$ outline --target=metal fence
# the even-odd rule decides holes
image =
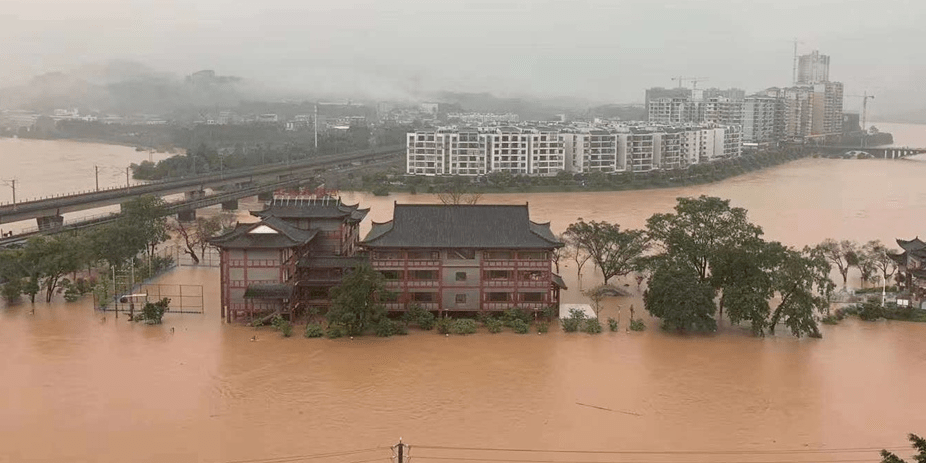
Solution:
[[[203,285],[154,284],[146,284],[141,286],[140,293],[147,294],[148,300],[154,302],[168,297],[170,301],[168,313],[179,313],[204,314],[203,291]]]

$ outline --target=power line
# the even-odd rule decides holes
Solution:
[[[906,449],[910,446],[874,447],[835,448],[825,449],[782,449],[760,450],[717,450],[713,451],[687,450],[665,451],[627,450],[555,450],[533,449],[501,448],[467,447],[437,446],[417,445],[414,447],[420,449],[468,451],[515,452],[539,453],[576,454],[610,454],[633,455],[765,455],[788,454],[823,454],[846,453],[877,452],[883,449]]]
[[[338,452],[325,453],[321,454],[298,455],[275,457],[269,458],[251,459],[227,461],[226,463],[278,463],[325,458],[339,456],[353,455],[365,453],[373,451],[384,450],[389,450],[391,447],[377,447],[366,449]],[[364,463],[371,460],[366,460],[363,462],[350,462],[353,463]]]
[[[614,460],[609,461],[599,460],[584,461],[570,460],[543,460],[521,459],[479,458],[455,457],[441,457],[426,455],[419,455],[416,457],[421,459],[440,460],[474,461],[485,462],[506,462],[511,463],[515,462],[526,463],[702,463],[695,461],[685,461],[685,462],[662,460],[648,460],[644,461],[638,460],[622,460],[618,461]],[[865,459],[822,460],[783,460],[761,461],[750,461],[746,463],[855,463],[872,462],[871,458]],[[712,459],[710,462],[704,461],[704,463],[739,463],[742,461],[732,462],[718,462]]]

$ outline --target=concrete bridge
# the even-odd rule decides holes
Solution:
[[[240,199],[255,196],[268,199],[272,192],[280,189],[293,188],[308,185],[315,186],[318,182],[316,175],[303,174],[298,176],[291,176],[282,180],[219,191],[209,195],[191,194],[185,194],[184,200],[167,204],[167,210],[171,215],[176,214],[179,220],[185,222],[195,220],[196,216],[196,210],[221,203],[223,210],[236,210]],[[23,243],[32,236],[78,230],[108,223],[119,219],[119,213],[108,213],[90,217],[85,217],[69,223],[60,222],[56,227],[34,227],[8,237],[0,237],[0,248]],[[394,161],[394,155],[382,154],[358,164],[352,164],[348,167],[340,167],[337,172],[344,173],[378,165],[387,164]]]
[[[0,224],[36,219],[39,231],[63,227],[64,218],[61,214],[119,204],[131,198],[146,195],[162,196],[184,192],[189,208],[178,211],[181,215],[191,211],[195,214],[194,201],[202,199],[202,204],[218,200],[205,195],[205,189],[224,190],[228,192],[226,201],[230,202],[256,193],[244,194],[254,187],[264,192],[277,188],[292,186],[307,175],[313,176],[329,169],[343,168],[382,161],[404,153],[404,146],[392,146],[373,150],[367,150],[336,155],[325,155],[290,163],[275,164],[227,171],[213,174],[154,182],[147,184],[53,197],[0,205]]]
[[[841,155],[853,151],[859,151],[869,153],[872,157],[882,159],[899,159],[919,154],[926,154],[926,148],[901,147],[873,146],[861,147],[863,146],[820,146],[812,149],[815,149],[831,155]]]

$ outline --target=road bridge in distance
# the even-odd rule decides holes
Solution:
[[[871,157],[881,159],[900,159],[919,154],[926,154],[926,148],[901,147],[883,146],[866,147],[860,146],[843,145],[829,146],[823,145],[816,148],[821,151],[831,155],[844,155],[848,153],[856,153],[861,152],[868,153]]]
[[[176,214],[181,221],[191,221],[195,219],[197,209],[221,204],[224,210],[236,210],[240,199],[250,197],[268,195],[279,189],[297,188],[308,185],[315,187],[320,181],[315,173],[305,172],[299,175],[288,175],[285,179],[221,190],[209,195],[193,195],[185,194],[184,200],[166,204],[170,215]],[[20,244],[33,236],[79,230],[112,222],[118,219],[120,215],[116,213],[109,213],[81,219],[68,223],[61,222],[57,227],[35,227],[9,237],[0,237],[0,248]],[[359,162],[338,166],[338,172],[343,173],[390,163],[395,161],[395,154],[382,153]]]
[[[330,169],[342,168],[378,162],[404,154],[404,145],[341,154],[318,156],[295,162],[251,167],[198,176],[160,181],[134,186],[108,189],[84,193],[70,194],[0,205],[0,224],[36,219],[38,230],[43,231],[62,227],[64,223],[63,214],[118,204],[132,198],[147,195],[164,196],[183,192],[188,200],[205,199],[205,189],[232,192],[321,174]]]

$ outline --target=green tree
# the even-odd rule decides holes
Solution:
[[[139,251],[145,251],[149,256],[153,255],[156,246],[169,238],[167,224],[168,213],[165,201],[157,196],[145,195],[133,199],[122,204],[122,215],[119,220],[126,226],[134,230],[144,245]]]
[[[885,245],[878,240],[873,240],[865,244],[864,247],[868,256],[882,281],[882,285],[887,285],[889,278],[897,271],[897,264],[892,258],[892,253]]]
[[[833,239],[826,239],[817,246],[818,250],[825,258],[829,262],[836,267],[843,279],[843,287],[847,287],[847,277],[849,269],[858,262],[858,246],[855,242],[848,240],[837,241]]]
[[[660,318],[664,329],[682,331],[712,331],[716,329],[714,297],[716,293],[713,287],[706,281],[700,280],[695,269],[677,261],[664,261],[653,269],[647,289],[644,293],[644,306],[654,316]]]
[[[625,275],[640,267],[641,258],[648,246],[648,242],[643,232],[639,230],[621,230],[619,225],[596,221],[586,222],[580,218],[578,222],[569,225],[566,230],[565,235],[587,253],[598,268],[602,273],[605,285],[612,277]]]
[[[913,460],[918,463],[926,463],[926,440],[919,436],[911,433],[908,436],[913,448],[918,452],[914,455]],[[880,453],[882,457],[881,463],[907,463],[898,456],[884,449]]]
[[[327,318],[329,325],[339,325],[344,327],[348,335],[360,335],[369,327],[385,315],[385,310],[383,306],[376,298],[385,291],[384,279],[381,273],[372,269],[368,264],[361,264],[346,276],[339,285],[331,289],[331,306],[328,311]]]
[[[58,287],[59,280],[66,274],[75,272],[84,266],[90,259],[84,236],[75,234],[58,234],[50,237],[42,236],[30,239],[24,247],[24,259],[32,261],[36,264],[38,273],[43,279],[42,285],[45,289],[45,302],[50,302],[55,291]]]
[[[712,259],[727,249],[739,248],[747,239],[758,237],[762,234],[761,228],[748,221],[746,209],[730,207],[729,200],[701,195],[699,198],[678,198],[674,213],[655,214],[647,220],[647,233],[653,243],[658,245],[661,251],[655,258],[668,258],[684,261],[696,271],[700,281],[707,281],[710,277]]]
[[[785,324],[795,336],[807,335],[811,337],[821,337],[814,315],[817,312],[828,312],[832,292],[835,286],[829,277],[830,267],[825,257],[817,249],[805,247],[803,251],[787,249],[781,255],[781,261],[774,275],[774,288],[781,301],[772,314],[769,324],[769,330],[772,335],[779,320],[784,320]]]

